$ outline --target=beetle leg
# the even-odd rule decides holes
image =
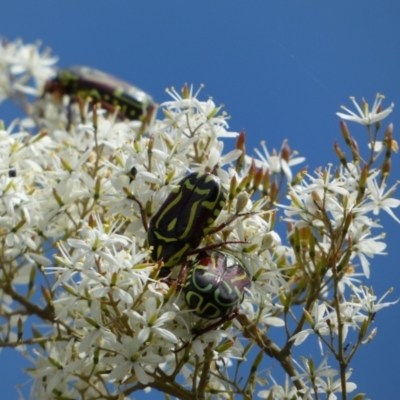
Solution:
[[[241,241],[226,241],[224,242],[218,243],[210,245],[200,248],[197,249],[187,253],[187,255],[192,255],[200,253],[206,251],[217,249],[221,247],[226,244],[245,244],[249,242]]]
[[[177,280],[177,288],[181,289],[183,285],[183,283],[186,279],[187,272],[188,270],[188,262],[186,258],[183,263],[179,274]]]
[[[196,340],[197,339],[202,335],[213,330],[214,330],[226,322],[228,322],[234,319],[239,314],[239,310],[240,309],[236,308],[229,314],[225,316],[219,320],[209,325],[195,333],[194,338],[193,336],[192,341]]]
[[[248,212],[244,213],[241,213],[235,214],[230,217],[224,222],[218,226],[212,229],[211,231],[207,232],[207,234],[212,234],[216,233],[220,231],[231,224],[234,221],[238,218],[243,216],[247,216],[256,214],[256,212]]]

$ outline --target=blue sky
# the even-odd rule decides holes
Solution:
[[[395,129],[400,125],[400,36],[399,27],[400,3],[393,1],[349,0],[323,1],[193,1],[162,0],[134,1],[55,1],[25,2],[16,0],[2,4],[0,36],[13,40],[19,37],[26,43],[40,40],[60,57],[59,65],[88,65],[111,73],[137,85],[152,95],[158,103],[167,100],[165,88],[173,86],[179,90],[184,83],[204,84],[203,99],[211,95],[217,104],[223,103],[227,112],[231,115],[230,128],[234,131],[246,130],[248,154],[264,139],[269,149],[279,149],[284,138],[288,138],[291,147],[307,158],[309,170],[336,160],[332,147],[335,139],[341,140],[337,113],[341,104],[351,106],[349,96],[364,97],[371,105],[378,91],[386,96],[385,104],[396,103],[394,111],[386,121],[394,123]],[[357,392],[364,392],[372,399],[397,398],[400,316],[399,305],[384,310],[378,314],[376,321],[378,332],[376,339],[357,354],[352,379],[358,386]],[[373,259],[370,283],[379,297],[392,285],[396,289],[389,301],[395,300],[400,288],[399,250],[398,239],[400,225],[381,214],[381,219],[386,228],[388,256]],[[0,354],[0,373],[2,385],[2,399],[17,399],[14,384],[27,380],[20,371],[24,362],[9,350]],[[14,112],[12,106],[4,104],[0,106],[0,118],[9,123]],[[400,178],[400,163],[398,156],[393,159],[392,182]],[[366,134],[361,126],[349,125],[354,136]],[[267,368],[274,364],[271,360],[263,359]]]

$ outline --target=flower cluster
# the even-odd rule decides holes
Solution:
[[[161,104],[157,117],[153,109],[138,120],[123,120],[116,109],[99,108],[88,98],[78,99],[78,118],[70,115],[77,99],[67,93],[60,104],[54,95],[42,96],[45,82],[55,77],[55,59],[35,45],[3,42],[0,47],[0,99],[12,99],[29,115],[24,125],[34,127],[17,133],[14,125],[0,131],[0,170],[1,266],[0,273],[1,317],[7,322],[0,332],[2,346],[32,347],[30,375],[34,378],[33,397],[42,399],[73,398],[127,398],[137,390],[154,388],[181,399],[204,398],[207,393],[222,398],[258,393],[263,399],[310,398],[322,392],[334,399],[334,393],[354,390],[356,385],[346,380],[350,377],[348,366],[358,347],[374,338],[370,327],[376,312],[392,303],[377,302],[372,290],[358,285],[361,279],[370,277],[370,259],[385,252],[384,236],[374,234],[381,226],[372,218],[382,210],[399,222],[392,209],[400,206],[400,200],[392,198],[395,188],[385,189],[390,170],[391,149],[397,149],[390,124],[381,138],[371,133],[369,157],[365,160],[344,121],[340,126],[353,160],[335,144],[340,166],[318,170],[313,175],[304,170],[293,172],[292,167],[304,161],[284,141],[280,152],[269,153],[264,143],[253,159],[246,154],[245,134],[228,131],[227,117],[212,100],[200,101],[200,94],[185,85],[181,95],[173,89],[167,91],[173,100]],[[167,207],[170,192],[184,190],[179,185],[191,171],[217,175],[227,199],[206,231],[196,232],[197,202],[186,204],[177,199],[173,223],[201,238],[200,247],[187,252],[165,274],[164,259],[157,259],[148,242],[149,223],[159,210]],[[234,312],[212,321],[202,317],[200,309],[191,310],[184,296],[185,279],[199,258],[220,249],[225,258],[232,254],[251,278],[251,289],[244,289],[232,279],[220,276],[213,306],[221,308],[220,290],[236,291],[240,299]],[[309,335],[317,336],[324,358],[316,370],[312,360],[304,360],[304,368],[288,356],[293,345],[300,345]],[[269,386],[259,367],[263,354],[275,358],[292,380]],[[381,96],[371,112],[358,118],[351,112],[351,120],[366,124],[369,130],[389,114],[393,107],[381,111]],[[275,229],[281,209],[284,214],[282,220],[288,227],[288,242],[285,246]],[[341,380],[332,380],[339,373],[328,365],[328,351],[341,361]],[[250,348],[259,348],[251,367],[241,373],[248,379],[238,379],[239,366],[254,355]],[[39,317],[46,326],[34,327],[32,338],[28,338],[28,315]],[[279,328],[285,340],[281,348],[271,340],[268,331]],[[223,139],[235,138],[236,143],[233,151],[225,152]],[[350,334],[356,334],[349,355],[344,350]],[[161,237],[156,238],[165,246],[176,237]],[[208,297],[201,291],[193,293],[204,301]],[[37,95],[32,105],[25,95]],[[237,363],[236,373],[230,366]]]

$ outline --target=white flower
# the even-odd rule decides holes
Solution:
[[[260,397],[269,400],[295,400],[300,399],[297,393],[297,389],[292,383],[288,375],[285,375],[285,382],[283,386],[279,385],[272,376],[269,377],[273,383],[269,390],[262,390],[258,393],[258,397]]]
[[[348,303],[358,307],[362,310],[366,312],[371,315],[381,310],[381,309],[398,303],[399,299],[393,302],[388,302],[384,303],[382,302],[387,295],[393,292],[393,289],[389,289],[377,302],[377,296],[374,295],[372,290],[366,287],[362,287],[353,291],[356,298],[354,303]]]
[[[112,351],[116,351],[118,354],[113,357],[106,357],[102,359],[103,362],[113,367],[111,372],[107,378],[111,381],[117,380],[122,382],[130,378],[132,373],[131,370],[133,369],[135,375],[139,382],[145,385],[155,380],[146,373],[147,367],[151,370],[155,368],[153,366],[164,361],[164,358],[151,352],[150,348],[143,348],[143,344],[136,338],[123,337],[121,343],[114,343]]]
[[[165,323],[172,321],[174,319],[175,313],[171,312],[165,312],[161,315],[159,315],[161,308],[157,308],[156,299],[153,297],[149,297],[146,301],[145,306],[145,310],[142,315],[135,311],[127,310],[125,312],[131,320],[134,327],[139,323],[141,325],[137,328],[141,330],[138,335],[138,339],[142,342],[145,342],[149,337],[151,333],[157,334],[167,341],[174,344],[178,343],[177,337],[169,330],[164,328]]]
[[[319,383],[321,377],[332,377],[338,374],[338,371],[329,367],[327,361],[328,356],[326,355],[317,368],[315,370],[314,362],[312,358],[308,359],[301,357],[304,367],[301,367],[299,363],[295,360],[293,360],[296,365],[302,370],[302,373],[297,374],[292,377],[292,380],[300,380],[305,378],[311,382],[315,380]]]
[[[265,167],[272,174],[280,174],[282,171],[290,183],[292,180],[292,176],[291,167],[297,165],[305,160],[305,157],[300,157],[290,158],[288,161],[282,157],[282,152],[278,155],[275,150],[270,154],[266,146],[264,141],[262,141],[261,145],[264,151],[264,156],[258,149],[254,149],[258,156],[259,156],[260,160],[255,159],[256,166],[260,168]],[[252,158],[246,156],[247,163],[251,164]],[[282,147],[283,149],[287,143],[285,141]]]
[[[12,65],[10,69],[12,74],[21,74],[26,73],[30,76],[34,77],[37,83],[37,87],[40,88],[46,80],[54,76],[55,72],[53,66],[58,61],[58,57],[50,57],[50,51],[48,50],[41,54],[39,52],[39,45],[25,45],[19,47],[12,59]]]
[[[367,180],[367,185],[370,193],[370,197],[371,201],[366,200],[362,207],[362,211],[365,212],[373,211],[373,215],[378,215],[380,210],[381,209],[387,212],[396,222],[400,223],[400,220],[396,217],[391,208],[397,208],[400,204],[400,199],[394,199],[390,197],[396,189],[397,183],[393,186],[384,193],[385,187],[385,182],[384,180],[379,188],[376,177],[369,177]]]
[[[387,247],[387,244],[377,240],[382,239],[382,236],[377,236],[370,239],[370,232],[364,230],[360,227],[356,227],[353,225],[350,235],[353,241],[352,258],[355,256],[358,256],[361,262],[362,267],[364,274],[368,279],[370,275],[369,260],[368,262],[367,257],[372,258],[375,254],[384,255],[388,254],[382,251]]]
[[[344,114],[340,112],[336,113],[339,117],[343,119],[348,120],[359,123],[363,125],[369,126],[387,117],[392,111],[394,107],[393,102],[386,110],[380,111],[379,108],[384,97],[378,93],[372,108],[371,113],[368,108],[368,104],[363,99],[362,110],[353,97],[350,97],[360,115],[358,115],[345,107],[341,106],[344,110],[350,114]]]
[[[327,399],[332,400],[336,400],[337,396],[333,393],[342,393],[342,382],[341,378],[334,381],[332,376],[328,376],[326,380],[323,379],[319,380],[319,385],[318,392],[326,393]],[[345,375],[346,381],[345,388],[346,386],[346,393],[350,393],[356,389],[357,385],[352,382],[346,382],[350,377],[352,373],[352,370],[348,370]]]

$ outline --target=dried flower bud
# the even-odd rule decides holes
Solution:
[[[391,159],[387,159],[383,164],[381,170],[382,170],[382,174],[384,178],[387,178],[389,176],[391,169]]]
[[[242,170],[244,163],[246,153],[245,142],[245,132],[243,129],[238,136],[236,142],[236,149],[242,151],[242,153],[236,162],[236,171],[238,172]]]
[[[281,155],[280,153],[281,158],[285,160],[287,162],[289,162],[290,158],[290,154],[291,154],[290,148],[287,143],[287,140],[285,140],[281,149]]]
[[[278,184],[274,181],[273,181],[270,186],[270,191],[269,196],[270,194],[271,203],[274,203],[276,200],[278,196],[279,189]]]
[[[353,162],[357,164],[359,160],[359,151],[357,142],[352,138],[351,141],[351,148],[352,152]]]
[[[258,168],[254,176],[253,183],[253,190],[256,191],[257,191],[262,181],[264,174],[264,172],[262,168]]]
[[[348,146],[351,146],[351,136],[346,123],[342,120],[340,122],[340,126],[342,134],[344,138],[345,142]]]
[[[236,149],[240,150],[243,152],[245,152],[245,138],[246,140],[245,132],[243,129],[237,137],[236,142]]]

